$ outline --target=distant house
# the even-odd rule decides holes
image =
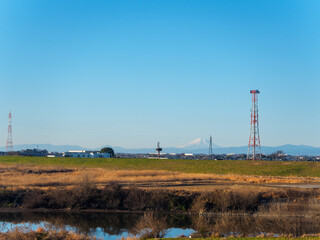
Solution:
[[[85,151],[79,150],[81,151],[70,151],[63,153],[63,157],[83,158],[109,158],[111,157],[110,153],[102,153],[98,151]]]

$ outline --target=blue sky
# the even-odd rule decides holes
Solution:
[[[74,144],[90,147],[106,145],[129,147],[153,147],[158,140],[165,146],[178,146],[199,137],[208,137],[212,135],[215,143],[222,146],[242,146],[247,144],[249,136],[251,89],[258,89],[262,92],[259,97],[261,144],[271,146],[286,144],[301,144],[320,146],[320,77],[320,2],[316,0],[273,0],[232,1],[228,0],[202,1],[175,0],[143,1],[103,1],[59,0],[53,1],[31,0],[1,0],[0,5],[0,79],[1,83],[0,106],[0,145],[5,145],[8,111],[13,111],[13,144],[39,143]]]

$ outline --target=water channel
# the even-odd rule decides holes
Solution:
[[[109,239],[114,240],[129,236],[138,235],[141,229],[137,229],[137,226],[146,215],[143,213],[123,213],[89,212],[47,212],[41,211],[35,212],[25,211],[21,212],[0,212],[0,231],[3,232],[9,231],[17,227],[35,230],[41,227],[44,228],[63,228],[74,232],[93,236],[99,239]],[[165,221],[165,237],[189,236],[196,231],[191,228],[192,222],[191,217],[187,215],[175,214],[157,214],[155,218]]]
[[[94,212],[65,212],[43,211],[16,211],[12,212],[0,212],[0,232],[10,231],[16,227],[25,227],[36,231],[39,227],[48,228],[66,229],[78,233],[86,234],[101,239],[109,239],[114,240],[134,235],[139,236],[143,230],[155,225],[162,227],[164,233],[164,237],[177,237],[183,235],[187,237],[197,232],[205,234],[208,232],[218,232],[225,235],[233,235],[244,234],[247,236],[255,236],[264,233],[271,233],[275,236],[283,234],[291,234],[298,236],[305,234],[309,234],[320,233],[320,228],[319,219],[313,216],[292,214],[292,213],[277,215],[276,213],[267,216],[262,215],[231,213],[222,214],[218,213],[209,215],[187,214],[165,214],[143,213],[126,213]]]

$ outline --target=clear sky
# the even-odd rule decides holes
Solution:
[[[62,144],[74,144],[90,147],[98,147],[105,145],[128,147],[154,147],[159,140],[164,147],[181,145],[196,138],[213,136],[214,143],[223,146],[242,146],[247,144],[249,136],[250,110],[251,102],[250,89],[260,89],[259,101],[261,145],[274,146],[285,144],[302,144],[320,147],[320,0],[193,0],[114,1],[98,0],[56,0],[52,1],[34,0],[0,0],[0,145],[5,145],[8,111],[13,111],[13,144],[43,143]]]

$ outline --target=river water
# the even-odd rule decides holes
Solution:
[[[41,227],[41,228],[66,229],[78,233],[80,233],[95,237],[99,239],[109,239],[114,240],[129,236],[138,235],[142,229],[137,229],[137,226],[141,228],[141,220],[145,218],[145,213],[122,213],[88,212],[33,212],[0,212],[0,231],[4,232],[12,230],[17,227],[35,230]],[[165,222],[165,237],[177,237],[182,235],[189,236],[196,231],[191,228],[192,222],[190,216],[178,214],[157,214],[150,217],[160,219]]]
[[[135,236],[139,236],[146,230],[156,226],[158,231],[162,231],[164,237],[177,237],[183,235],[187,237],[195,233],[199,236],[208,236],[213,233],[218,233],[223,236],[243,234],[247,236],[255,236],[263,234],[270,234],[274,236],[291,234],[295,236],[300,236],[304,234],[320,234],[320,215],[319,208],[310,212],[302,211],[281,211],[281,207],[269,212],[265,212],[250,214],[234,212],[206,214],[202,215],[196,214],[167,214],[145,213],[122,213],[100,212],[57,212],[49,211],[43,212],[39,211],[7,212],[0,212],[0,232],[10,231],[16,227],[22,227],[35,230],[41,227],[49,229],[66,229],[78,233],[85,234],[101,239],[119,239],[122,237]]]

